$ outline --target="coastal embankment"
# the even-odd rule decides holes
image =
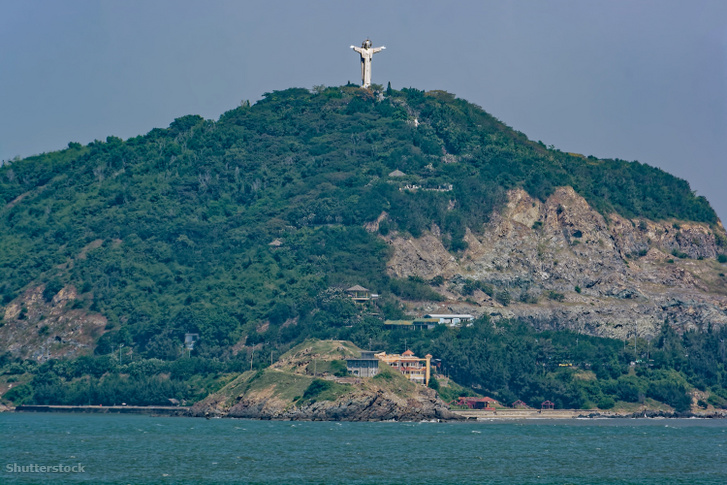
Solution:
[[[452,413],[466,419],[472,420],[489,419],[566,419],[579,417],[587,415],[589,411],[570,409],[557,409],[550,410],[528,409],[515,409],[500,408],[493,410],[481,409],[451,410]]]
[[[649,410],[636,413],[625,413],[593,410],[561,409],[548,410],[499,408],[494,410],[484,409],[452,410],[447,413],[440,413],[435,419],[439,421],[464,420],[472,421],[485,420],[509,420],[565,419],[586,418],[713,418],[722,419],[727,418],[727,411],[703,413],[672,413]],[[267,420],[330,421],[382,421],[380,417],[363,416],[355,417],[349,413],[344,416],[310,416],[302,414],[297,416],[281,416],[273,417],[267,416],[237,415],[236,413],[222,414],[215,413],[211,415],[198,412],[194,408],[185,406],[92,406],[48,405],[21,405],[14,408],[4,407],[3,411],[50,413],[132,414],[155,416],[204,417],[231,417]],[[418,421],[426,418],[402,415],[397,417],[388,415],[389,419],[405,421]]]
[[[709,412],[697,413],[690,412],[680,413],[649,410],[637,412],[623,412],[575,409],[518,409],[498,408],[493,410],[483,409],[451,410],[452,413],[462,418],[469,420],[519,419],[562,419],[585,418],[723,418],[727,418],[727,410],[717,410]]]
[[[20,405],[15,408],[15,412],[47,412],[70,413],[75,413],[114,414],[137,414],[157,416],[190,416],[189,407],[183,406],[98,406],[46,405]]]

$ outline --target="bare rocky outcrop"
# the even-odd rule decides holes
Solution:
[[[212,414],[239,418],[328,421],[384,421],[388,420],[409,421],[417,421],[439,419],[450,420],[459,418],[449,410],[445,403],[438,398],[435,391],[422,387],[406,398],[399,397],[381,389],[372,389],[360,390],[343,396],[335,401],[320,401],[299,407],[293,406],[286,402],[272,398],[263,399],[251,398],[243,399],[226,411],[217,407],[211,408],[204,402],[193,406],[193,413],[198,416]]]
[[[317,399],[306,399],[302,397],[306,388],[314,380],[312,362],[317,361],[322,368],[324,362],[360,356],[360,350],[348,341],[311,341],[300,345],[285,354],[273,365],[263,371],[249,371],[241,375],[220,390],[194,405],[190,412],[195,416],[220,416],[256,419],[348,421],[382,421],[389,420],[410,421],[433,420],[455,420],[461,418],[450,411],[435,391],[420,384],[414,384],[396,371],[390,371],[386,379],[353,377],[337,377],[327,373],[317,374],[317,378],[336,383],[340,391],[335,398]]]
[[[82,355],[92,353],[97,339],[104,332],[107,321],[101,314],[87,312],[84,308],[73,309],[73,302],[79,299],[76,290],[72,285],[63,288],[47,302],[43,295],[46,286],[42,285],[28,290],[5,307],[0,330],[0,350],[9,352],[15,357],[44,361],[51,358],[72,358]]]
[[[442,276],[447,283],[438,289],[449,300],[442,304],[415,303],[419,309],[432,312],[457,311],[501,317],[517,317],[530,322],[538,328],[569,329],[593,335],[623,338],[636,334],[647,338],[655,334],[665,320],[681,330],[727,324],[727,265],[718,264],[716,257],[727,250],[722,245],[726,239],[723,226],[679,221],[630,220],[613,213],[604,218],[570,187],[560,187],[543,203],[521,190],[512,190],[504,211],[492,215],[490,222],[476,233],[468,231],[465,238],[469,248],[456,257],[445,249],[436,227],[418,239],[393,234],[384,239],[394,248],[387,270],[396,277],[419,276],[426,279]],[[504,306],[482,291],[464,295],[463,284],[468,280],[484,282],[496,292],[507,292],[512,302]]]

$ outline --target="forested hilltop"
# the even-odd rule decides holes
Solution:
[[[692,192],[687,182],[645,164],[569,154],[530,140],[474,105],[443,91],[365,89],[346,86],[275,91],[226,113],[216,122],[190,115],[174,120],[169,127],[124,141],[116,137],[8,163],[0,168],[0,293],[3,305],[0,349],[7,376],[24,376],[9,398],[39,402],[93,400],[75,386],[83,376],[91,376],[91,387],[138,389],[128,379],[154,384],[161,394],[137,400],[148,403],[170,394],[194,400],[214,387],[215,375],[269,363],[271,352],[279,354],[308,337],[348,339],[362,347],[401,351],[405,337],[417,352],[441,355],[461,383],[511,400],[524,396],[557,398],[562,405],[585,405],[616,394],[619,376],[633,380],[630,398],[647,395],[652,381],[669,387],[651,392],[655,399],[670,394],[675,403],[696,385],[720,405],[727,379],[722,327],[704,328],[688,341],[664,327],[665,355],[656,377],[629,375],[629,363],[642,357],[617,341],[591,337],[603,351],[588,364],[601,365],[604,385],[587,394],[566,368],[552,370],[571,377],[559,380],[541,365],[566,354],[576,333],[547,336],[568,344],[546,351],[534,330],[515,320],[501,322],[500,338],[487,337],[494,327],[485,314],[474,329],[439,328],[428,336],[407,337],[403,330],[384,330],[383,319],[404,318],[411,301],[441,302],[453,297],[439,288],[448,281],[389,271],[393,237],[421,238],[435,229],[448,257],[459,258],[470,248],[470,238],[506,208],[515,189],[544,204],[563,187],[570,187],[602,216],[663,222],[676,228],[675,220],[701,223],[707,240],[691,259],[723,257],[724,231],[709,203]],[[489,282],[461,279],[454,282],[464,299],[476,292],[508,300],[516,295],[525,304],[538,305],[521,286],[504,294]],[[342,290],[358,283],[382,295],[374,308],[354,304]],[[488,346],[520,342],[529,349],[494,362],[490,356],[502,351]],[[193,358],[183,358],[182,343],[186,332],[200,334]],[[676,345],[704,354],[700,361],[679,359],[669,351]],[[683,245],[676,246],[674,258],[690,258]],[[561,294],[554,290],[544,301],[559,303]],[[634,259],[646,256],[647,249],[636,249]],[[708,290],[723,291],[721,280]],[[133,358],[136,371],[126,369]]]

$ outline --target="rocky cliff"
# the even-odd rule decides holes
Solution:
[[[521,318],[542,329],[568,329],[592,335],[625,338],[636,334],[641,337],[652,337],[665,320],[681,330],[727,324],[727,266],[715,259],[727,250],[727,239],[723,225],[676,221],[655,222],[645,219],[627,219],[616,214],[602,216],[570,187],[560,187],[543,203],[521,190],[509,191],[507,207],[477,232],[468,231],[465,239],[469,247],[457,257],[446,250],[436,226],[419,238],[391,235],[385,238],[394,252],[387,265],[390,274],[400,277],[417,276],[427,280],[442,276],[445,283],[436,289],[448,299],[445,303],[410,302],[412,312],[464,312],[500,318]]]
[[[11,353],[16,357],[38,361],[43,361],[49,358],[72,358],[92,353],[98,338],[105,330],[107,319],[98,313],[90,312],[82,307],[76,308],[74,304],[78,298],[76,289],[69,285],[53,295],[44,295],[45,285],[29,288],[19,297],[5,307],[0,320],[0,349]]]
[[[273,399],[269,396],[254,395],[240,399],[238,403],[227,409],[209,405],[208,401],[195,405],[192,411],[194,416],[204,416],[213,415],[239,418],[328,421],[384,421],[388,420],[407,421],[417,421],[439,419],[458,419],[437,396],[435,391],[422,387],[407,398],[401,397],[375,386],[363,386],[362,388],[347,394],[334,401],[320,401],[298,407],[279,400]]]
[[[415,421],[438,419],[458,419],[432,389],[412,383],[397,372],[386,367],[381,378],[337,377],[326,370],[328,362],[358,356],[360,351],[348,341],[307,341],[286,354],[270,368],[257,372],[249,371],[239,376],[218,392],[193,406],[192,414],[196,416],[220,416],[261,419],[319,420],[372,421],[394,420]],[[329,383],[326,393],[312,395],[309,390],[311,385],[316,379]]]

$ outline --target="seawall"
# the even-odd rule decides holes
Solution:
[[[81,406],[59,405],[20,405],[15,408],[15,412],[51,412],[74,413],[106,413],[129,414],[139,414],[159,416],[190,416],[189,407],[175,406]]]
[[[453,413],[467,419],[473,420],[490,419],[565,419],[574,418],[588,414],[588,411],[569,409],[548,410],[528,409],[515,409],[500,408],[493,410],[478,409],[456,410],[452,410]]]

